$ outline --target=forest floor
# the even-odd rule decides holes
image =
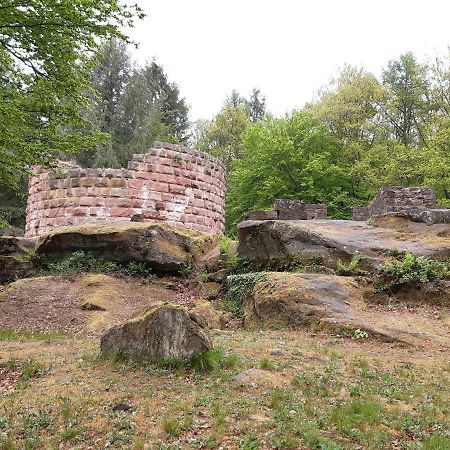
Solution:
[[[142,449],[191,449],[212,448],[252,450],[257,449],[450,449],[450,355],[448,347],[439,342],[418,346],[398,342],[386,343],[357,334],[347,337],[301,330],[245,331],[241,329],[213,331],[214,346],[222,351],[219,365],[209,373],[200,373],[182,365],[176,368],[142,363],[107,360],[100,357],[98,334],[110,320],[121,320],[133,312],[133,307],[124,312],[123,303],[130,296],[138,299],[136,306],[142,308],[151,296],[181,303],[189,301],[191,292],[181,290],[169,282],[144,284],[118,278],[110,286],[117,302],[117,317],[106,317],[107,312],[85,311],[74,305],[70,291],[78,283],[84,298],[102,301],[94,295],[99,282],[98,275],[93,278],[77,277],[66,280],[66,297],[62,297],[55,281],[47,282],[47,301],[25,308],[18,305],[20,295],[12,296],[16,303],[8,308],[17,309],[17,323],[8,323],[2,310],[0,332],[0,449],[78,449],[119,448]],[[418,307],[409,309],[405,320],[421,323],[431,320],[436,312]],[[380,306],[375,314],[402,316],[401,311]],[[67,314],[55,313],[52,297],[65,305]],[[43,296],[35,291],[24,301],[35,302]],[[98,313],[104,319],[92,321],[89,317]]]

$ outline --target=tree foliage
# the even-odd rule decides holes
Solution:
[[[327,203],[332,216],[347,215],[352,204],[351,197],[347,194],[351,189],[350,180],[345,170],[347,163],[339,142],[325,126],[309,112],[298,112],[285,119],[270,119],[251,125],[246,131],[243,141],[244,146],[242,159],[233,160],[232,170],[229,176],[229,192],[227,204],[227,218],[230,225],[234,225],[241,220],[245,212],[252,209],[267,209],[272,207],[276,198],[297,199],[309,203]]]
[[[114,0],[95,2],[84,0],[62,0],[55,2],[36,0],[3,0],[0,9],[0,183],[15,186],[19,178],[32,164],[50,164],[61,151],[67,153],[94,147],[104,136],[91,128],[88,121],[82,116],[81,109],[89,107],[90,99],[89,94],[90,68],[101,38],[119,37],[126,39],[119,30],[123,25],[132,25],[134,16],[143,17],[138,7],[129,7]]]
[[[143,67],[133,65],[125,42],[114,39],[103,43],[98,62],[92,69],[92,85],[95,93],[93,99],[93,108],[86,111],[86,116],[97,130],[108,134],[108,139],[96,149],[92,149],[77,156],[78,162],[86,166],[103,167],[125,167],[133,153],[141,153],[146,151],[155,139],[184,143],[187,139],[189,126],[188,109],[185,99],[181,97],[178,86],[169,80],[162,67],[154,60]]]

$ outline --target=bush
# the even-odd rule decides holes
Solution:
[[[398,258],[393,256],[387,260],[378,268],[376,285],[378,291],[394,292],[402,286],[407,284],[418,283],[422,284],[430,282],[435,284],[440,287],[443,280],[450,277],[450,268],[448,263],[441,262],[427,258],[423,256],[415,256],[409,252]]]

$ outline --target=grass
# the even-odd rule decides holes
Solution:
[[[21,340],[29,340],[36,341],[45,340],[60,339],[68,336],[68,334],[64,331],[52,331],[48,332],[30,331],[17,331],[10,329],[0,329],[0,341]]]
[[[268,448],[287,449],[305,448],[334,450],[387,449],[441,450],[450,448],[450,397],[448,389],[450,367],[444,353],[433,347],[426,351],[370,341],[314,336],[301,331],[291,332],[279,330],[263,332],[234,331],[217,333],[213,336],[218,351],[197,359],[193,366],[173,367],[97,358],[98,342],[86,339],[74,341],[69,335],[48,343],[36,340],[4,340],[0,356],[8,355],[8,366],[30,375],[28,384],[18,387],[15,391],[0,395],[0,449],[45,448],[66,448],[191,449],[224,448],[248,450]],[[236,386],[231,379],[242,370],[259,367],[270,371],[270,381],[252,386]],[[275,366],[269,356],[269,349],[283,341],[283,354],[277,357]],[[121,402],[131,405],[131,411],[113,412],[113,406]]]

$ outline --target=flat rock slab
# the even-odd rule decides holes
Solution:
[[[337,259],[348,261],[357,250],[363,254],[363,263],[370,268],[379,265],[386,257],[389,250],[394,249],[438,259],[450,258],[450,224],[427,225],[423,223],[413,223],[403,218],[390,218],[401,222],[394,225],[390,222],[385,225],[381,222],[372,225],[365,222],[341,220],[275,221],[244,221],[237,226],[239,239],[238,252],[239,257],[261,262],[277,259],[282,260],[294,260],[302,263],[320,263],[328,267],[335,268]]]
[[[101,258],[122,262],[142,262],[158,270],[172,271],[177,272],[199,261],[218,244],[218,235],[195,231],[185,228],[159,224],[128,222],[108,222],[62,227],[54,230],[40,238],[36,250],[37,254],[54,257],[61,258],[79,250],[89,252]]]

